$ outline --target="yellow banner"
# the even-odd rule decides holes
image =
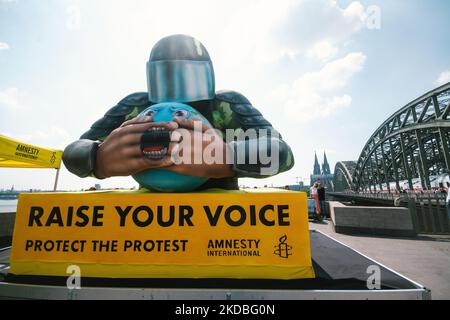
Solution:
[[[59,150],[48,149],[28,144],[14,140],[4,136],[0,135],[0,167],[23,168],[53,168],[58,169],[61,165],[62,154],[63,152]]]
[[[84,193],[21,194],[19,198],[10,263],[12,274],[67,276],[67,267],[74,264],[81,268],[81,277],[146,278],[251,278],[294,279],[314,277],[310,253],[306,194],[297,192],[268,193],[224,192],[180,194],[104,193],[100,192]]]

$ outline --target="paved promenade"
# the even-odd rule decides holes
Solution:
[[[329,221],[325,221],[322,223],[310,223],[310,229],[316,229],[351,247],[412,280],[417,282],[430,289],[432,294],[432,299],[450,299],[450,236],[443,236],[421,235],[415,238],[393,238],[374,236],[357,236],[338,234],[333,231]]]

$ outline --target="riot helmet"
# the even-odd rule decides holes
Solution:
[[[193,37],[185,35],[172,35],[162,39],[156,43],[151,52],[149,60],[147,63],[147,80],[148,84],[149,100],[154,103],[169,102],[177,102],[186,103],[204,100],[210,100],[214,98],[215,94],[215,83],[213,66],[209,55],[203,44]]]

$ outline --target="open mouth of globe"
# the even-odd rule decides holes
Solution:
[[[151,160],[160,160],[164,158],[168,153],[168,149],[170,141],[170,132],[166,128],[162,127],[153,127],[143,134],[141,140],[141,148],[144,156],[145,156]]]
[[[159,160],[163,158],[167,153],[168,149],[166,147],[160,146],[156,146],[152,147],[147,147],[143,149],[143,152],[145,156],[153,160]]]

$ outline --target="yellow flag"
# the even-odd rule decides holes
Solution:
[[[59,150],[48,149],[28,144],[8,138],[8,137],[0,135],[0,167],[23,168],[53,168],[58,169],[61,165],[62,154],[63,152]]]

